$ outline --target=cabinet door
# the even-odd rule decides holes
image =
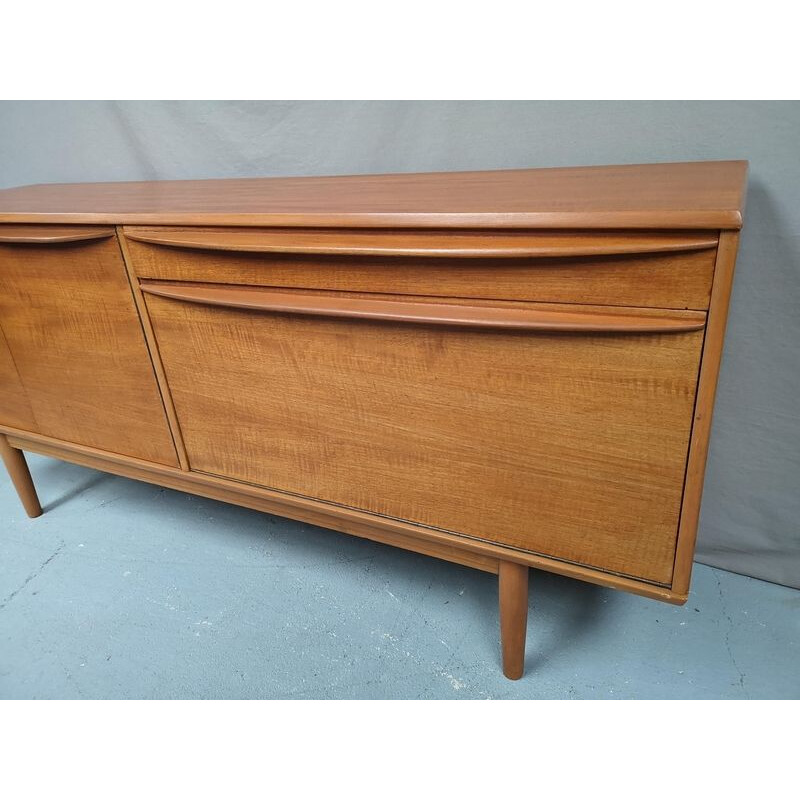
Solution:
[[[704,313],[525,303],[482,303],[235,287],[170,284],[144,281],[143,286],[192,469],[315,498],[663,584],[670,584],[705,317]]]
[[[177,465],[177,457],[114,229],[62,228],[51,226],[0,226],[0,323],[40,433],[64,441],[165,464]]]
[[[6,425],[28,431],[37,432],[37,427],[26,394],[19,377],[17,369],[1,328],[0,329],[0,424]]]

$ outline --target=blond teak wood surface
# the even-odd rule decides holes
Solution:
[[[529,567],[511,562],[501,562],[499,569],[499,598],[503,667],[504,674],[510,679],[515,680],[521,678],[524,672],[524,665],[526,634],[529,601],[528,596]]]
[[[316,500],[214,476],[177,469],[55,440],[39,435],[0,426],[0,432],[7,434],[8,443],[13,447],[134,479],[252,508],[400,547],[491,572],[498,573],[499,561],[509,561],[579,579],[602,586],[627,591],[646,597],[675,604],[685,603],[686,596],[677,594],[669,588],[530,553],[514,550],[482,540],[469,538]]]
[[[716,248],[695,249],[697,236],[672,237],[670,250],[653,252],[632,233],[632,243],[623,244],[623,237],[582,236],[584,255],[575,255],[575,244],[569,244],[563,255],[554,255],[550,246],[542,257],[487,258],[346,256],[301,253],[297,236],[290,232],[268,237],[273,247],[278,239],[290,253],[182,248],[128,239],[129,228],[125,228],[127,247],[139,278],[280,287],[435,296],[671,308],[704,309],[708,308]],[[202,228],[194,233],[193,241],[203,243],[214,233]],[[416,237],[415,246],[421,247],[421,237]]]
[[[0,455],[26,512],[29,517],[34,518],[42,514],[41,506],[25,459],[21,450],[13,447],[9,444],[6,436],[0,433]]]
[[[38,431],[55,438],[165,464],[177,464],[175,452],[118,245],[113,237],[67,243],[29,244],[0,244],[0,323],[35,419]]]
[[[34,419],[32,411],[13,358],[0,324],[0,424],[35,432],[38,432],[38,427]]]
[[[180,423],[191,468],[484,539],[660,583],[670,583],[702,333],[572,335],[548,332],[514,333],[243,311],[188,303],[147,294],[147,304]]]
[[[170,390],[167,384],[160,356],[153,332],[151,322],[147,314],[144,300],[139,282],[132,269],[130,256],[127,250],[127,240],[121,235],[121,231],[117,231],[117,237],[122,251],[126,269],[134,300],[142,325],[142,331],[149,349],[155,375],[163,401],[172,438],[179,464],[182,470],[188,471],[188,461]]]
[[[740,228],[747,161],[712,161],[685,163],[466,172],[319,177],[38,185],[0,191],[0,222],[28,222],[124,224],[401,228],[644,229],[701,229]]]
[[[0,225],[0,243],[55,244],[109,238],[115,235],[114,227],[39,225]]]
[[[673,588],[677,593],[688,594],[693,560],[713,411],[713,407],[721,358],[739,236],[738,232],[726,231],[721,234],[716,264],[714,290],[712,296],[703,350],[703,354],[688,462],[673,581]]]
[[[564,304],[503,303],[487,301],[444,300],[433,298],[409,298],[391,295],[277,290],[263,288],[143,281],[140,285],[142,293],[191,303],[228,308],[362,320],[403,322],[441,326],[526,331],[617,333],[665,333],[703,330],[706,317],[705,312],[639,309],[599,306],[579,306]]]
[[[482,231],[366,231],[333,229],[301,230],[286,228],[154,228],[127,226],[123,229],[128,239],[169,247],[236,252],[331,255],[443,258],[504,258],[598,256],[607,255],[655,253],[716,249],[718,238],[714,232],[680,233],[671,232],[619,233],[591,232],[493,232],[490,239]]]
[[[21,449],[343,531],[499,574],[502,663],[507,677],[520,678],[524,668],[528,568],[536,567],[678,604],[687,600],[715,388],[743,205],[746,162],[701,163],[417,175],[43,186],[0,191],[0,337],[0,451],[29,515],[41,512]]]

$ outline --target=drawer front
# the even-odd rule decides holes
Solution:
[[[0,322],[16,370],[38,427],[19,419],[20,427],[62,440],[177,467],[177,458],[114,229],[44,226],[0,226]]]
[[[708,308],[717,240],[716,233],[541,234],[440,234],[371,232],[348,233],[213,229],[128,228],[124,228],[134,272],[141,278],[413,295],[691,309]]]
[[[606,309],[526,304],[466,304],[319,293],[280,293],[242,288],[166,285],[142,284],[192,469],[356,508],[662,584],[670,583],[701,345],[703,314]]]

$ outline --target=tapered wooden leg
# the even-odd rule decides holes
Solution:
[[[40,516],[42,511],[30,473],[22,451],[10,446],[5,436],[0,433],[0,454],[24,508],[28,516],[32,518]]]
[[[499,565],[499,602],[503,671],[507,678],[516,680],[522,677],[524,670],[528,607],[528,587],[529,567],[510,562],[501,561]]]

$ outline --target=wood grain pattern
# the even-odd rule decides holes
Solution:
[[[702,333],[632,335],[532,334],[439,329],[433,327],[287,316],[191,305],[149,295],[147,302],[192,469],[439,528],[661,584],[670,583]]]
[[[552,302],[704,310],[708,307],[716,251],[706,250],[630,255],[512,259],[483,259],[315,256],[225,252],[166,248],[128,239],[127,246],[133,272],[141,278],[263,286],[447,297]]]
[[[714,286],[704,344],[687,470],[674,569],[673,584],[677,592],[687,593],[689,589],[710,436],[714,402],[721,359],[739,237],[736,232],[722,232],[715,270]]]
[[[167,384],[160,355],[139,283],[132,271],[131,262],[125,238],[118,231],[118,239],[129,282],[149,352],[168,422],[169,427],[179,464],[182,470],[188,471],[188,460],[170,390]]]
[[[7,243],[56,244],[113,237],[115,232],[113,228],[88,227],[84,226],[64,226],[50,225],[46,226],[38,225],[2,225],[0,229],[0,242]]]
[[[29,515],[42,513],[21,449],[276,514],[497,573],[504,673],[517,679],[523,672],[529,566],[675,603],[687,600],[716,384],[744,201],[746,161],[437,174],[36,186],[0,191],[0,338],[0,453]]]
[[[695,311],[659,311],[588,306],[578,307],[554,304],[501,304],[433,301],[429,298],[408,299],[374,294],[368,296],[337,292],[291,292],[249,287],[234,287],[222,285],[189,285],[182,283],[142,282],[140,288],[146,294],[186,302],[226,308],[266,311],[279,313],[463,327],[528,331],[591,332],[604,333],[665,333],[703,330],[706,313]]]
[[[497,171],[319,177],[42,185],[0,190],[0,222],[24,222],[122,224],[334,227],[357,228],[389,227],[575,229],[740,229],[747,161],[708,161],[702,162]]]
[[[0,433],[0,457],[3,461],[20,500],[28,516],[34,518],[42,515],[42,510],[28,467],[23,454],[20,450],[11,446],[5,436]]]
[[[38,432],[38,427],[35,421],[30,405],[4,334],[0,326],[0,423],[25,430]]]
[[[746,161],[435,174],[39,186],[0,191],[0,336],[0,453],[29,515],[42,513],[21,449],[327,527],[498,574],[503,669],[514,680],[524,673],[528,570],[532,566],[677,604],[687,599],[716,382],[744,199]]]
[[[186,473],[178,469],[60,441],[0,425],[0,433],[6,433],[10,446],[122,476],[290,518],[464,564],[497,574],[500,560],[511,561],[600,585],[675,604],[683,604],[687,598],[665,587],[498,545],[314,500],[201,473]],[[471,558],[475,559],[475,565],[466,560]]]
[[[177,460],[117,242],[107,238],[60,245],[0,244],[0,312],[4,333],[40,431],[55,438],[101,448],[166,464],[177,464]]]
[[[590,234],[577,232],[493,232],[488,237],[485,231],[387,231],[276,229],[135,227],[126,225],[124,232],[128,239],[171,247],[239,252],[406,257],[421,256],[428,258],[482,258],[563,257],[674,252],[715,249],[718,241],[717,233],[635,232],[594,232]]]

